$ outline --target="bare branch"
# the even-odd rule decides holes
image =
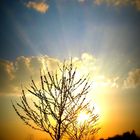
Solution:
[[[78,79],[76,78],[77,69],[73,68],[72,59],[71,62],[67,64],[64,60],[62,67],[59,67],[59,71],[54,72],[56,73],[51,72],[47,69],[46,74],[42,75],[40,71],[40,79],[41,87],[38,87],[35,83],[33,79],[31,79],[31,83],[30,88],[27,88],[27,92],[34,98],[31,101],[22,88],[22,94],[20,98],[20,102],[12,103],[13,108],[22,121],[27,125],[34,129],[42,131],[48,133],[53,140],[61,140],[65,135],[74,140],[79,140],[86,137],[84,135],[90,135],[95,133],[97,129],[95,124],[98,118],[99,117],[92,113],[93,110],[89,110],[89,103],[85,101],[87,95],[89,91],[90,85],[86,77],[82,77]],[[86,110],[90,115],[90,119],[85,122],[84,124],[79,126],[77,120],[78,115],[82,110]]]

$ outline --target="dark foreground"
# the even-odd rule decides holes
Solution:
[[[140,140],[140,137],[136,135],[135,131],[134,130],[130,133],[131,132],[126,132],[121,135],[117,135],[113,137],[110,137],[106,139],[101,138],[100,140]]]

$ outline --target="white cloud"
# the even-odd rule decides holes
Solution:
[[[44,1],[35,2],[33,1],[28,1],[30,2],[26,3],[26,6],[29,8],[31,8],[41,13],[46,13],[48,11],[49,7],[49,5]]]
[[[130,5],[134,7],[138,10],[140,10],[140,0],[93,0],[93,2],[94,4],[100,6],[98,5],[105,4],[111,6],[119,7],[126,6]],[[46,13],[48,11],[49,7],[48,3],[44,0],[35,1],[31,0],[29,1],[25,4],[26,6],[27,7],[35,10],[41,13]],[[76,0],[80,3],[83,3],[89,0]]]
[[[139,10],[140,10],[140,0],[136,0],[132,2],[135,7]]]
[[[40,79],[39,81],[40,75],[40,70],[45,71],[47,67],[50,71],[56,72],[57,68],[58,70],[58,65],[61,65],[62,63],[63,62],[58,59],[47,56],[38,56],[26,57],[22,56],[20,57],[19,57],[13,62],[3,60],[0,60],[0,72],[1,76],[0,81],[0,94],[3,94],[8,95],[6,94],[20,93],[21,89],[21,82],[25,87],[29,87],[30,83],[31,77],[35,80],[37,84],[40,84]],[[117,88],[118,87],[118,83],[117,82],[118,78],[114,77],[112,77],[110,78],[100,73],[99,67],[97,63],[96,58],[92,55],[87,53],[83,53],[78,59],[78,57],[74,57],[73,59],[73,63],[74,67],[77,67],[77,73],[76,77],[79,78],[81,78],[81,76],[85,75],[85,76],[89,74],[89,77],[92,82],[93,80],[94,86],[94,87],[98,88],[105,87]]]
[[[140,86],[140,69],[136,69],[134,70],[129,72],[127,77],[124,81],[124,88],[134,88],[138,86]]]
[[[2,93],[6,91],[7,92],[11,90],[12,89],[11,86],[11,81],[12,81],[14,77],[13,70],[13,64],[10,62],[5,60],[1,60],[0,63],[0,93]]]
[[[21,83],[26,86],[28,86],[30,82],[31,77],[37,81],[38,81],[40,74],[40,69],[45,71],[47,64],[47,66],[51,71],[56,69],[57,64],[60,63],[59,60],[55,59],[56,58],[51,58],[47,56],[38,56],[26,57],[23,56],[19,57],[13,62],[8,61],[4,60],[0,60],[0,94],[7,94],[20,93]]]
[[[112,6],[125,6],[129,5],[133,6],[138,10],[140,10],[140,0],[94,0],[94,3],[97,5],[106,4]]]
[[[82,2],[81,3],[85,2],[85,0],[78,0],[78,2]]]

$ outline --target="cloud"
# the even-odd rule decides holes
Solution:
[[[11,89],[12,91],[11,82],[14,77],[13,72],[13,64],[11,62],[4,60],[0,60],[0,93],[7,92],[9,92]]]
[[[56,70],[58,63],[61,63],[57,59],[46,56],[36,56],[28,57],[20,56],[22,57],[18,57],[14,62],[5,60],[0,60],[0,94],[7,94],[20,93],[21,84],[23,84],[25,86],[29,86],[30,80],[32,76],[34,80],[39,81],[40,71],[40,69],[45,71],[46,69],[46,64],[51,71]]]
[[[21,93],[21,84],[22,84],[26,87],[30,87],[30,83],[31,77],[35,80],[38,85],[40,85],[40,79],[39,81],[40,75],[40,69],[43,73],[48,68],[50,71],[55,72],[58,70],[58,65],[60,65],[61,66],[63,62],[60,60],[46,55],[44,56],[36,56],[26,57],[22,56],[18,57],[15,61],[12,61],[0,60],[0,95],[4,95],[17,94]],[[117,88],[118,86],[116,77],[112,77],[110,78],[100,73],[99,67],[97,63],[96,58],[92,55],[87,53],[83,53],[82,55],[81,53],[81,57],[74,57],[73,59],[73,63],[74,67],[77,67],[77,73],[76,77],[81,79],[81,76],[85,75],[85,76],[89,74],[89,79],[94,82],[94,88],[110,87]],[[68,62],[70,61],[69,59]]]
[[[139,10],[140,10],[140,0],[135,0],[131,3]]]
[[[104,4],[116,6],[123,6],[128,4],[129,2],[129,0],[122,0],[124,1],[120,0],[94,0],[94,3],[98,5]]]
[[[49,5],[44,1],[35,2],[33,1],[28,1],[30,2],[26,3],[26,7],[31,8],[41,13],[46,13],[48,11],[49,7]]]
[[[82,3],[86,1],[84,0],[78,0],[78,2]]]
[[[134,7],[138,10],[140,10],[140,0],[93,0],[93,2],[94,4],[99,6],[100,5],[105,4],[109,6],[113,6],[118,7],[126,6],[130,5]],[[46,13],[48,11],[49,7],[48,2],[47,4],[45,0],[42,0],[36,1],[31,0],[29,1],[25,4],[26,6],[27,7],[35,10],[41,13]],[[76,0],[80,3],[83,3],[89,0]]]
[[[138,10],[140,10],[140,0],[94,0],[94,3],[97,5],[106,4],[110,6],[120,6],[118,7],[122,6],[126,6],[129,5],[133,6]]]
[[[124,88],[134,88],[138,86],[140,86],[140,69],[136,69],[134,70],[129,72],[127,77],[124,81]]]

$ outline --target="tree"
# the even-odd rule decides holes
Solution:
[[[47,69],[46,73],[40,76],[40,81],[41,85],[39,89],[35,83],[34,80],[31,80],[31,84],[30,88],[27,89],[28,94],[29,94],[36,98],[32,101],[32,105],[28,98],[26,92],[25,94],[25,90],[22,89],[22,94],[20,100],[20,102],[16,102],[16,104],[12,103],[13,107],[17,114],[25,124],[33,128],[34,129],[43,131],[49,134],[52,139],[54,140],[58,140],[62,139],[65,135],[71,136],[69,132],[70,132],[73,124],[76,124],[77,120],[76,122],[79,112],[80,112],[87,109],[89,105],[89,104],[86,100],[86,96],[88,93],[90,86],[89,81],[88,83],[87,77],[82,76],[84,77],[77,79],[76,77],[77,69],[73,67],[73,64],[64,62],[62,66],[63,67],[59,67],[59,71],[53,72],[51,72]],[[92,122],[96,122],[97,118],[96,114],[95,116],[92,116]],[[85,130],[86,128],[86,123],[84,126]]]
[[[80,139],[87,140],[91,139],[93,140],[94,137],[96,133],[97,133],[100,128],[98,127],[97,126],[97,120],[99,119],[98,114],[95,114],[94,111],[94,106],[91,110],[88,106],[84,109],[87,109],[82,111],[84,112],[81,112],[76,120],[72,122],[68,128],[67,133],[69,137],[70,140],[82,140]]]

